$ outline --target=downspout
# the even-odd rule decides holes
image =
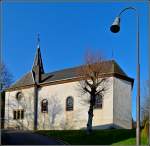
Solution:
[[[37,130],[38,122],[38,85],[35,80],[34,76],[33,71],[31,71],[32,73],[32,77],[35,85],[34,88],[34,130]]]

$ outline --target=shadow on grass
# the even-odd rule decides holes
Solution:
[[[135,138],[136,133],[135,129],[130,130],[124,129],[109,129],[105,130],[94,130],[91,135],[87,135],[85,130],[52,130],[54,131],[49,130],[41,131],[36,131],[39,133],[50,136],[51,137],[55,137],[60,139],[70,144],[77,145],[111,145],[111,144],[126,140],[126,139]]]

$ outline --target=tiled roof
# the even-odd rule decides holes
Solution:
[[[24,86],[30,85],[34,84],[34,81],[32,77],[32,73],[30,72],[28,72],[28,73],[24,75],[21,79],[17,80],[14,84],[12,84],[10,88],[14,88]]]
[[[78,71],[81,67],[82,66],[77,66],[79,67],[70,68],[57,71],[49,73],[42,74],[41,78],[41,82],[40,82],[41,84],[46,83],[54,82],[60,80],[58,81],[63,80],[65,80],[79,77]],[[127,76],[127,75],[114,60],[110,60],[112,61],[106,61],[105,64],[106,66],[102,73],[103,74],[115,74],[121,77],[123,77],[124,80],[127,80],[133,83],[134,80],[131,78]],[[32,79],[32,74],[33,73],[29,72],[9,88],[13,88],[25,86],[34,84],[33,77]],[[101,64],[103,65],[103,61]]]

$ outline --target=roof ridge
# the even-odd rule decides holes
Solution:
[[[62,71],[73,69],[81,67],[86,65],[87,64],[83,64],[73,67],[65,68],[58,70],[56,70],[52,72],[44,73],[44,75],[49,74],[50,74]],[[110,62],[114,62],[112,61],[117,62],[114,60],[105,60],[100,63]]]

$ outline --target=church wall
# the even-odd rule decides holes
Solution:
[[[114,78],[114,79],[114,94],[113,92],[114,100],[114,110],[113,108],[114,114],[114,124],[123,128],[130,129],[132,128],[132,122],[131,105],[131,99],[132,87],[130,82],[120,79],[116,78]]]
[[[101,109],[95,109],[94,112],[93,122],[93,126],[98,129],[109,128],[113,125],[113,77],[109,77],[107,82],[109,82],[106,85],[106,90],[103,97],[103,108]]]
[[[80,89],[79,82],[70,82],[68,83],[60,84],[41,87],[38,93],[39,97],[38,104],[38,129],[79,129],[86,128],[87,121],[88,115],[88,108],[89,106],[87,102],[83,102],[89,98],[89,95],[81,95]],[[113,124],[113,96],[112,98],[113,87],[112,83],[113,79],[111,76],[108,80],[109,80],[109,88],[105,94],[103,98],[103,108],[101,109],[95,109],[94,112],[93,123],[93,127],[98,128],[102,128]],[[66,111],[66,98],[71,95],[74,99],[74,110],[72,111]],[[48,100],[48,113],[42,113],[41,110],[41,102],[44,98]]]
[[[28,89],[24,89],[13,91],[8,91],[6,92],[5,101],[5,128],[13,128],[22,129],[22,128],[26,130],[29,129],[33,129],[33,125],[34,111],[34,101],[33,103],[34,97],[33,99],[34,93],[34,88],[32,87]],[[24,119],[13,119],[13,110],[19,110],[22,109],[24,110]],[[16,96],[18,92],[21,92],[23,96],[22,96],[20,100],[17,100]]]
[[[79,129],[86,128],[87,121],[88,117],[88,113],[89,105],[85,100],[90,99],[88,94],[81,95],[80,89],[79,82],[75,82],[70,82],[62,84],[51,85],[47,86],[42,86],[38,91],[38,129]],[[103,109],[94,109],[93,128],[99,129],[108,128],[113,125],[116,125],[125,128],[130,129],[132,124],[131,109],[131,83],[114,77],[109,77],[108,80],[107,87],[108,87],[103,97]],[[34,116],[34,87],[15,91],[6,92],[5,105],[5,128],[10,127],[18,127],[22,128],[21,125],[23,125],[24,129],[29,129],[33,130]],[[13,120],[13,109],[24,109],[24,120]],[[68,96],[72,96],[74,100],[74,107],[73,111],[66,111],[66,99]],[[48,113],[41,113],[41,102],[44,98],[48,100]],[[16,98],[16,94],[19,92],[23,92],[23,96],[19,102]]]

